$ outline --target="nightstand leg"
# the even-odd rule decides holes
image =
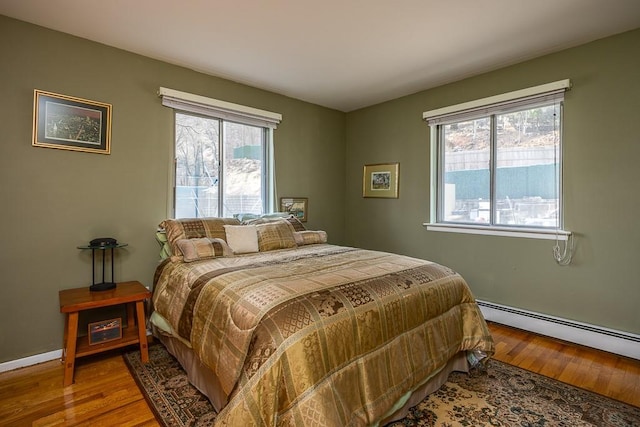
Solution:
[[[66,340],[64,352],[64,380],[63,384],[65,387],[73,383],[77,340],[78,324],[78,312],[72,312],[68,314],[66,333]]]
[[[147,340],[146,331],[146,326],[144,308],[144,301],[137,301],[136,304],[137,324],[138,328],[140,349],[141,353],[141,361],[146,364],[149,360]]]
[[[65,313],[64,329],[63,336],[62,353],[61,362],[64,363],[66,359],[66,350],[68,337],[69,327],[69,315]]]
[[[133,303],[128,303],[127,305],[126,303],[127,317],[127,327],[133,327],[133,325],[135,321],[134,312],[135,304]]]

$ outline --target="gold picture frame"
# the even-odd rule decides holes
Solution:
[[[363,175],[363,197],[368,198],[399,198],[399,163],[389,163],[369,164],[364,166]]]
[[[33,137],[32,146],[105,154],[110,154],[112,105],[109,104],[35,89],[34,94]]]
[[[295,217],[302,222],[307,222],[308,204],[308,198],[290,197],[280,197],[280,212],[287,212],[291,214]]]

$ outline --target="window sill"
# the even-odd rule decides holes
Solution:
[[[567,240],[572,232],[564,230],[546,229],[524,228],[498,227],[494,226],[492,227],[463,224],[424,223],[428,231],[446,232],[470,234],[475,234],[495,236],[553,240]]]

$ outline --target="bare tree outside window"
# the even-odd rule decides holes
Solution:
[[[176,155],[175,192],[175,217],[194,217],[231,216],[237,213],[263,213],[263,189],[265,132],[263,128],[177,112],[176,116],[175,151]]]

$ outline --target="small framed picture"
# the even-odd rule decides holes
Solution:
[[[308,202],[308,198],[281,197],[280,200],[280,211],[290,213],[302,222],[307,222]]]
[[[108,104],[39,90],[35,89],[34,96],[33,138],[32,146],[106,154],[110,154],[112,105]]]
[[[93,345],[122,338],[122,325],[121,318],[115,318],[113,319],[91,323],[88,324],[88,341],[89,345]]]
[[[399,163],[385,163],[383,164],[370,164],[364,166],[363,177],[363,197],[378,198],[399,198]]]

